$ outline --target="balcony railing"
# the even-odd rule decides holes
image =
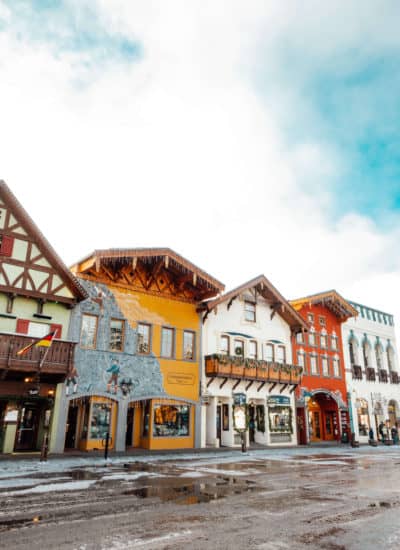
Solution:
[[[296,385],[300,383],[303,370],[300,366],[265,361],[217,354],[205,356],[206,372],[207,377],[217,377],[232,378],[265,382],[277,382]]]
[[[40,374],[46,378],[52,379],[56,382],[63,381],[73,367],[75,343],[58,340],[54,340],[49,348],[37,347],[33,347],[24,354],[20,356],[16,355],[18,351],[35,341],[33,338],[21,335],[0,333],[0,377],[3,379],[14,378],[18,372],[26,375],[31,373],[36,374],[40,369]]]
[[[362,380],[362,370],[361,366],[357,365],[352,365],[352,378],[355,380]]]
[[[400,380],[399,381],[399,376],[397,372],[391,371],[390,374],[390,382],[394,384],[399,384]]]
[[[376,373],[374,368],[370,367],[366,367],[366,380],[369,381],[375,381],[376,379]]]
[[[388,375],[387,371],[383,369],[379,369],[378,372],[379,381],[382,382],[387,383],[388,381]]]

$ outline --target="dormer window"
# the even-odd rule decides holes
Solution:
[[[254,322],[256,321],[256,305],[254,302],[246,301],[244,303],[245,317],[246,322],[247,321]]]

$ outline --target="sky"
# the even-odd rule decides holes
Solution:
[[[251,0],[180,0],[0,0],[0,174],[68,266],[96,249],[118,247],[170,247],[225,284],[227,290],[263,273],[288,300],[333,288],[347,298],[394,314],[400,324],[399,257],[400,217],[400,34],[398,30],[400,7],[398,0],[329,0]]]

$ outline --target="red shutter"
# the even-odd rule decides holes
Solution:
[[[62,325],[58,324],[51,324],[50,328],[50,332],[56,331],[55,332],[55,334],[53,338],[61,338],[62,330]]]
[[[10,257],[12,255],[14,240],[14,238],[9,236],[3,235],[1,240],[0,253],[1,255]]]
[[[28,320],[21,319],[17,319],[16,330],[17,333],[24,334],[28,334],[29,326],[30,321]]]

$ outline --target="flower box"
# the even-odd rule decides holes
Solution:
[[[291,374],[290,370],[283,370],[281,367],[280,374],[280,382],[289,383],[290,383],[291,379]]]
[[[227,375],[231,374],[231,371],[232,367],[231,363],[223,363],[219,362],[218,364],[216,373],[218,374],[222,374]]]
[[[243,376],[244,372],[244,365],[242,365],[232,364],[232,368],[231,371],[232,375],[241,376]]]
[[[259,379],[265,380],[268,379],[268,367],[257,367],[256,372],[256,377]]]
[[[257,374],[257,369],[254,365],[254,367],[245,367],[244,372],[244,377],[247,378],[251,379],[255,379]]]
[[[280,378],[280,369],[278,364],[277,364],[274,363],[269,366],[269,378],[272,382],[273,381],[279,382]]]

